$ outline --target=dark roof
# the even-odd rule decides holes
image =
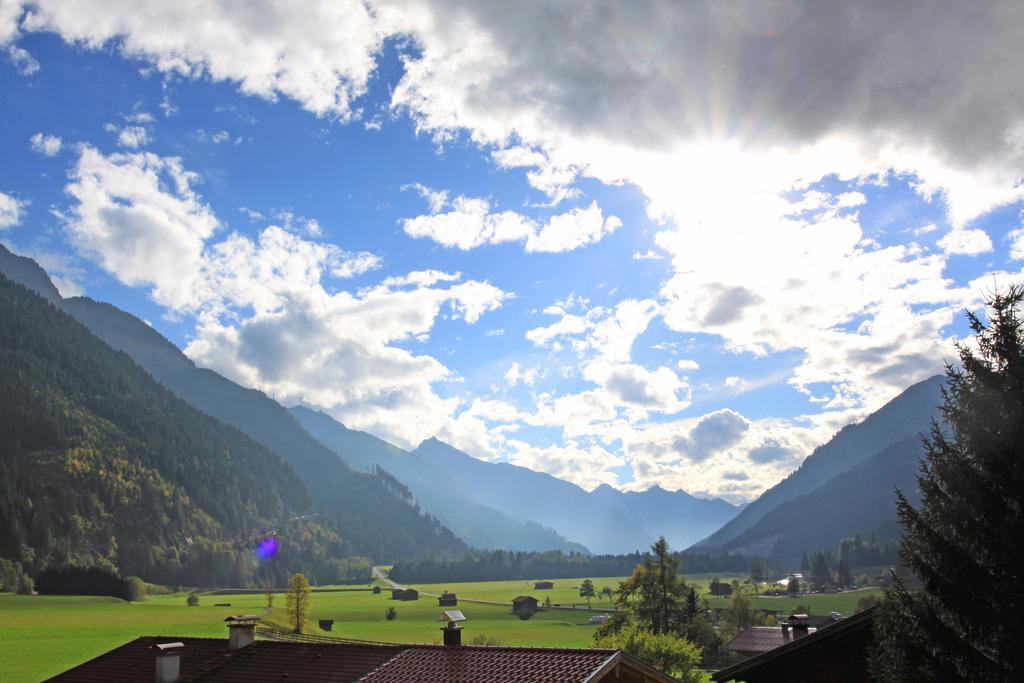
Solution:
[[[727,644],[728,649],[738,652],[749,653],[759,653],[768,651],[789,643],[796,639],[792,629],[784,629],[780,626],[772,627],[751,627],[740,633]],[[808,633],[814,633],[816,629],[810,628]]]
[[[753,681],[785,679],[791,681],[811,680],[850,681],[868,680],[866,672],[866,650],[873,637],[872,624],[876,608],[873,607],[842,620],[820,628],[814,633],[757,655],[712,674],[712,679],[717,682],[729,681],[733,679]],[[830,674],[822,674],[822,663],[832,667]],[[816,656],[817,662],[809,661]]]
[[[142,637],[58,675],[52,680],[95,682],[152,680],[155,670],[154,644],[179,641],[184,644],[181,660],[181,681],[333,681],[345,683],[419,683],[444,680],[448,683],[580,683],[613,680],[617,683],[671,683],[672,679],[629,656],[614,650],[478,646],[401,645],[285,642],[259,640],[241,650],[229,650],[226,639]]]
[[[50,679],[56,681],[75,681],[103,683],[121,680],[151,680],[155,672],[155,657],[153,649],[156,644],[175,642],[184,642],[180,662],[182,680],[188,680],[209,662],[229,652],[227,640],[207,638],[155,637],[141,637],[114,649]]]
[[[537,598],[530,596],[521,596],[514,597],[512,601],[513,603],[527,601],[536,601]]]

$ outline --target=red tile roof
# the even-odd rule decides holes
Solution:
[[[448,683],[469,683],[479,681],[494,683],[568,683],[585,681],[617,652],[606,650],[587,650],[461,646],[457,647],[410,647],[361,679],[358,683],[409,683],[417,681],[444,681]]]
[[[419,683],[438,681],[449,683],[563,683],[610,680],[622,683],[637,681],[671,683],[672,679],[628,656],[613,650],[478,646],[386,645],[339,643],[326,644],[259,640],[240,650],[229,650],[225,639],[142,637],[56,676],[54,681],[82,681],[88,683],[153,680],[155,672],[154,644],[180,641],[184,646],[181,657],[181,681],[334,681],[343,683]]]

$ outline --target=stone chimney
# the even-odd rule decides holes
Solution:
[[[154,644],[156,668],[155,673],[155,683],[177,683],[180,679],[180,657],[184,647],[182,642]]]
[[[225,621],[229,623],[229,650],[237,650],[250,646],[255,640],[255,627],[256,623],[260,618],[255,615],[238,615],[226,617]]]
[[[788,619],[788,625],[792,630],[794,640],[807,636],[809,631],[810,620],[808,614],[793,614]]]

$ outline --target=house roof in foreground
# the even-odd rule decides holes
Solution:
[[[727,644],[728,649],[738,652],[759,653],[771,650],[799,639],[792,629],[785,630],[780,626],[769,627],[765,626],[757,626],[748,628],[739,634]],[[816,632],[816,628],[810,627],[807,634],[798,637],[805,637]]]
[[[748,678],[754,680],[765,680],[760,676],[763,672],[797,662],[805,655],[822,652],[830,645],[838,641],[851,640],[861,641],[870,638],[873,620],[877,607],[872,607],[850,617],[821,628],[814,633],[742,661],[712,674],[712,680],[717,681],[743,680]],[[778,676],[773,673],[768,678],[778,680]]]
[[[420,683],[424,681],[443,680],[449,683],[595,683],[606,679],[618,683],[670,683],[672,679],[631,657],[615,650],[522,647],[298,643],[260,640],[240,650],[229,650],[227,639],[168,637],[141,637],[54,677],[54,681],[100,682],[130,680],[152,680],[155,669],[154,645],[170,642],[183,642],[180,680],[184,682],[289,680],[296,681],[332,681],[342,683]]]

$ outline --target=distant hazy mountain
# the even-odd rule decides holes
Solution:
[[[789,556],[796,548],[813,549],[833,544],[846,535],[879,531],[886,528],[895,531],[895,509],[892,494],[894,485],[913,488],[917,459],[921,452],[919,435],[928,432],[932,418],[938,418],[944,377],[936,376],[912,386],[860,423],[845,427],[828,443],[816,449],[794,473],[759,497],[731,521],[700,543],[701,547]]]
[[[462,497],[455,492],[449,480],[427,467],[423,467],[422,462],[405,450],[364,432],[349,429],[324,413],[299,406],[291,411],[310,433],[357,469],[368,469],[378,465],[408,486],[423,508],[435,516],[467,543],[477,548],[521,550],[554,550],[586,552],[585,546],[567,540],[554,531],[532,521],[513,518],[490,507]]]
[[[738,514],[740,508],[720,499],[701,499],[682,491],[671,492],[656,486],[642,492],[623,492],[605,484],[592,491],[590,495],[617,509],[625,516],[641,527],[665,536],[671,547],[682,550],[719,528]]]
[[[422,513],[401,490],[382,478],[351,469],[339,456],[312,437],[285,408],[260,392],[240,386],[212,371],[198,368],[177,347],[139,319],[108,304],[81,297],[61,300],[44,272],[33,260],[13,255],[0,244],[0,271],[48,297],[110,346],[124,352],[174,394],[204,412],[242,431],[291,465],[322,508],[338,520],[340,532],[357,552],[381,560],[464,552],[466,545],[435,519]]]

